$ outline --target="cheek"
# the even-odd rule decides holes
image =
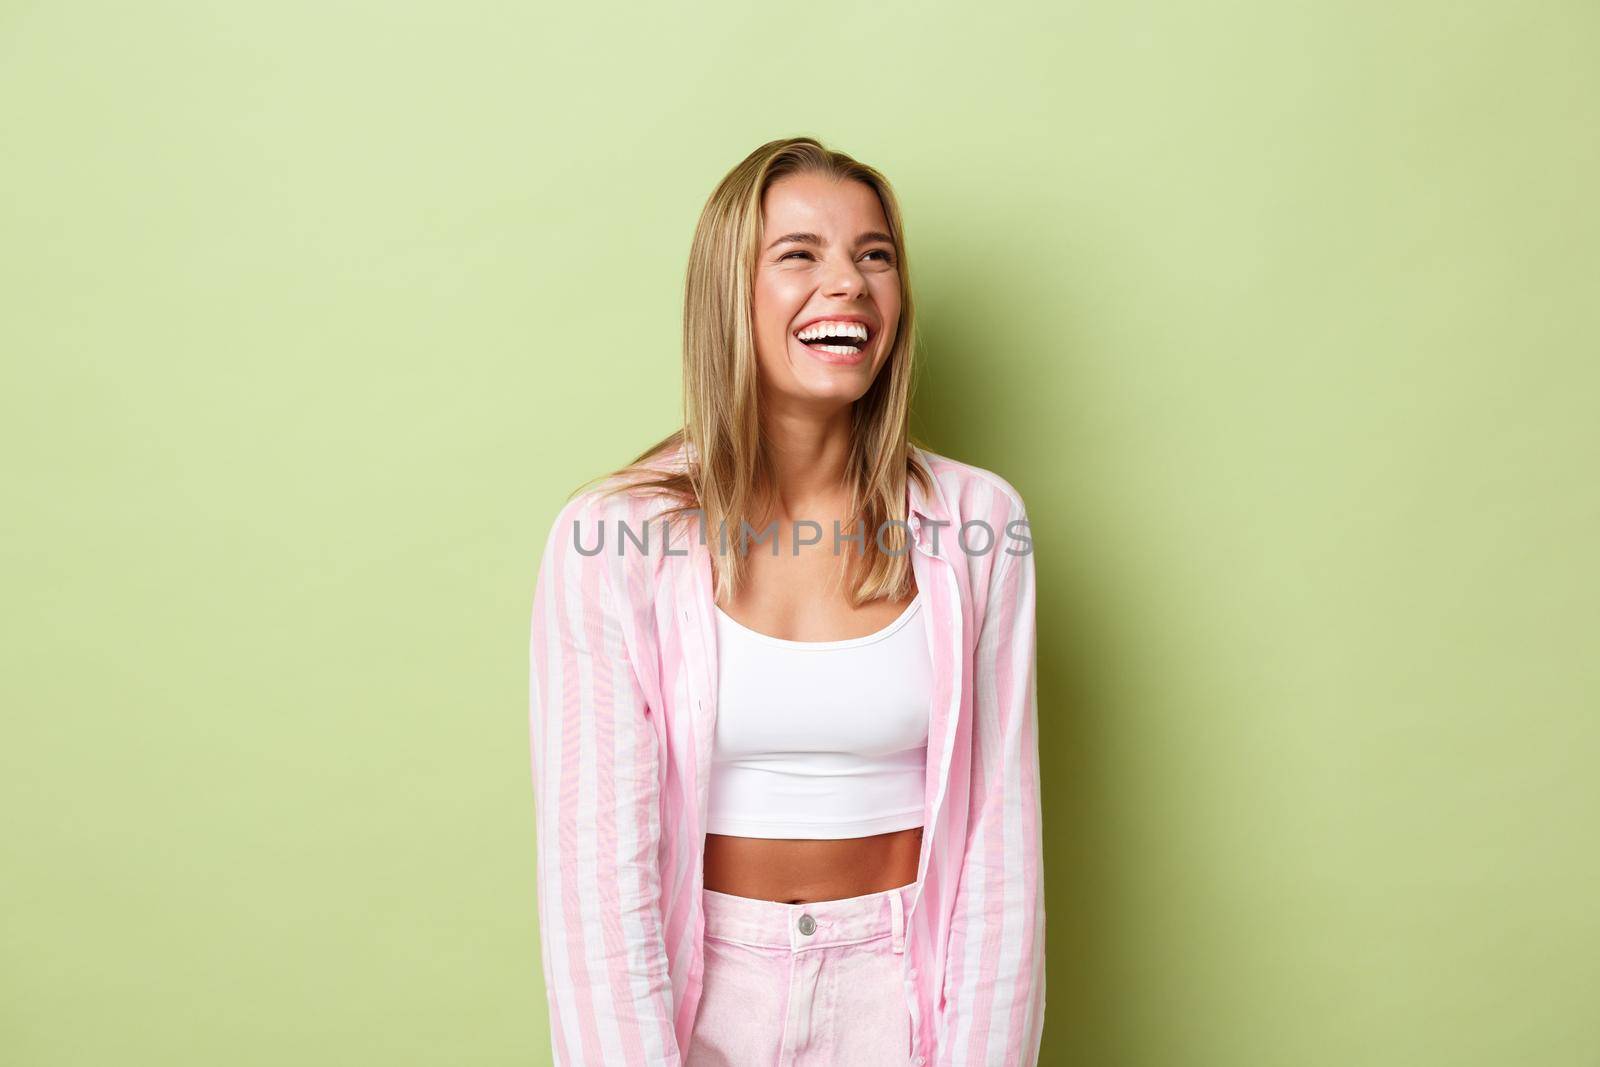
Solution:
[[[755,333],[756,360],[765,377],[785,377],[789,358],[787,350],[788,326],[801,305],[795,301],[791,286],[784,285],[782,280],[763,277],[757,281],[752,295]]]
[[[874,289],[874,298],[878,309],[883,318],[886,329],[884,338],[886,343],[880,346],[883,354],[892,346],[897,332],[901,306],[900,288],[896,277],[891,276],[884,279],[881,285]]]
[[[877,276],[872,287],[875,300],[879,308],[890,321],[897,319],[901,300],[898,275],[891,273]]]
[[[793,280],[778,276],[766,276],[757,283],[754,293],[754,307],[758,329],[765,335],[786,332],[787,325],[803,305],[806,297],[805,290]]]

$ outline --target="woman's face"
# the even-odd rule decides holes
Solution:
[[[764,393],[834,410],[865,395],[893,346],[901,308],[899,267],[886,219],[876,193],[864,183],[799,173],[774,182],[763,197],[763,227],[754,282],[754,310],[758,364]]]

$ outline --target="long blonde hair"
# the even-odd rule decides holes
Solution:
[[[875,169],[806,136],[770,141],[752,152],[723,178],[705,203],[692,240],[686,276],[683,327],[683,426],[649,448],[622,469],[599,477],[616,480],[606,491],[650,490],[666,494],[672,505],[661,515],[681,518],[699,508],[707,541],[714,545],[722,529],[736,546],[749,511],[770,486],[773,468],[760,421],[753,307],[753,279],[761,235],[763,198],[770,185],[789,175],[812,173],[864,183],[878,195],[893,240],[899,276],[901,312],[893,346],[868,392],[852,404],[850,452],[846,464],[852,503],[843,530],[864,532],[848,594],[853,604],[908,595],[914,587],[905,528],[906,478],[911,477],[931,491],[931,478],[912,453],[909,417],[917,339],[901,212],[889,181]],[[737,550],[717,557],[715,599],[731,599],[747,575],[745,553]]]

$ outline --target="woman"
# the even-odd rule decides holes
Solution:
[[[539,921],[555,1057],[559,1064],[812,1065],[1034,1065],[1043,1024],[1045,927],[1034,669],[1034,568],[1023,501],[999,475],[930,452],[907,437],[915,334],[901,218],[893,190],[878,172],[805,137],[764,144],[728,174],[705,205],[691,248],[684,313],[684,427],[563,507],[548,538],[536,586],[531,645],[531,736],[538,825]]]

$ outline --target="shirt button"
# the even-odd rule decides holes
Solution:
[[[926,1062],[925,1056],[919,1055],[915,1057],[913,1062],[918,1067],[922,1067]]]
[[[908,972],[908,978],[915,980],[918,976],[918,972],[916,968],[911,968]]]
[[[798,928],[801,934],[808,936],[814,934],[816,927],[816,922],[813,916],[809,914],[802,914],[798,921]]]

